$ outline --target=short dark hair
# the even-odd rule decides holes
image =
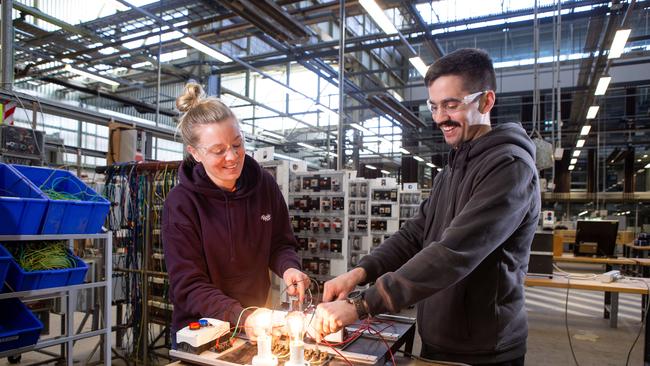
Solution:
[[[440,58],[429,67],[424,80],[425,86],[428,88],[438,77],[449,75],[454,75],[462,77],[464,81],[464,88],[470,93],[487,90],[496,90],[496,77],[492,61],[489,55],[483,50],[471,48],[463,48],[454,51]]]

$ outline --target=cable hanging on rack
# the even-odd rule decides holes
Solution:
[[[115,294],[114,300],[120,309],[118,323],[117,344],[126,348],[127,358],[143,364],[159,363],[159,357],[168,357],[165,353],[156,351],[160,348],[170,349],[171,337],[170,329],[172,308],[168,296],[169,286],[164,261],[161,233],[162,210],[166,196],[178,180],[177,172],[180,162],[154,162],[150,163],[123,163],[110,166],[97,168],[98,172],[106,175],[105,195],[112,203],[109,215],[109,226],[115,232],[114,251]]]

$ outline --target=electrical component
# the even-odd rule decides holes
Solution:
[[[252,325],[256,337],[258,354],[252,358],[252,366],[276,366],[278,362],[277,356],[273,355],[271,348],[272,346],[272,312],[267,309],[260,309],[261,310],[265,310],[256,315],[255,320],[255,324]]]
[[[197,322],[193,322],[176,333],[177,345],[178,350],[189,353],[198,354],[208,350],[214,345],[218,345],[217,349],[221,348],[223,351],[224,343],[224,339],[229,339],[230,326],[228,322],[210,318],[202,318]]]
[[[285,366],[302,366],[309,365],[309,363],[305,361],[304,354],[305,353],[304,340],[305,327],[304,326],[305,320],[304,313],[297,311],[293,311],[287,315],[285,319],[289,335],[290,341],[289,340],[290,357],[289,361],[285,362]]]
[[[623,278],[619,270],[613,270],[602,274],[598,276],[601,282],[605,283],[609,283],[614,282]]]

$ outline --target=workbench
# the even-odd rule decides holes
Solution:
[[[396,358],[395,354],[403,345],[405,354],[411,354],[415,335],[415,319],[398,316],[382,315],[377,317],[384,323],[372,327],[382,332],[383,340],[376,335],[369,334],[365,332],[359,337],[344,347],[337,347],[338,351],[347,357],[356,357],[352,364],[357,365],[379,366],[391,362],[390,352]],[[169,355],[180,360],[172,365],[218,365],[223,366],[240,365],[240,363],[229,362],[231,358],[219,356],[215,353],[207,351],[198,356],[172,350]],[[349,364],[334,352],[330,352],[333,357],[326,365],[341,366]],[[251,352],[239,352],[243,355],[241,365],[250,364]],[[361,326],[359,322],[347,327],[348,333],[352,333]],[[235,348],[251,347],[250,344],[243,345],[245,341],[239,340]],[[329,350],[326,345],[318,345],[319,350]],[[414,361],[410,359],[402,358],[404,360]]]

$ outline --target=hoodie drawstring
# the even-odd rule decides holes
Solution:
[[[230,213],[230,204],[227,195],[222,191],[224,198],[226,206],[226,213],[227,225],[229,240],[229,246],[230,262],[234,262],[235,258],[234,257],[234,246],[232,234],[232,227]]]

